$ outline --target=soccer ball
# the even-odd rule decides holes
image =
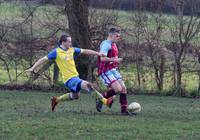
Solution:
[[[128,109],[129,112],[133,113],[137,113],[141,111],[141,105],[140,104],[136,102],[133,102],[129,104],[127,109]]]

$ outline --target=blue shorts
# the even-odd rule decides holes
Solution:
[[[109,70],[104,73],[103,73],[99,76],[102,81],[104,84],[105,85],[108,87],[110,87],[112,84],[113,83],[118,80],[122,80],[122,77],[120,73],[115,69],[110,69],[112,70]]]
[[[76,93],[80,92],[81,88],[82,79],[81,79],[78,77],[73,77],[66,82],[65,83],[64,85],[70,89],[72,93]]]

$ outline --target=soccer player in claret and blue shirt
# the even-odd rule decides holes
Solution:
[[[107,40],[104,40],[100,45],[100,53],[102,53],[107,57],[103,57],[99,56],[99,62],[98,73],[99,77],[104,84],[104,85],[108,87],[109,90],[102,95],[106,98],[109,98],[116,95],[117,93],[120,94],[120,98],[121,112],[122,115],[134,115],[127,111],[127,90],[121,75],[118,70],[118,65],[122,60],[123,59],[118,57],[118,49],[116,43],[117,42],[120,40],[120,30],[116,28],[110,28],[109,33],[108,31],[108,36]],[[98,100],[96,102],[96,107],[97,111],[101,112],[102,106],[103,105],[102,101]]]
[[[54,96],[51,99],[51,104],[52,110],[53,112],[55,108],[58,103],[62,101],[73,100],[78,99],[80,94],[80,90],[82,89],[86,90],[90,93],[91,93],[95,94],[96,98],[102,102],[109,107],[111,107],[113,100],[112,98],[107,99],[105,98],[95,90],[90,82],[83,80],[78,77],[79,75],[76,68],[74,59],[74,55],[82,54],[95,55],[100,56],[104,56],[104,55],[98,52],[92,50],[73,47],[72,46],[71,36],[67,35],[62,35],[60,38],[59,43],[60,45],[49,53],[48,55],[44,57],[39,59],[32,67],[26,70],[27,74],[29,74],[34,71],[37,67],[49,60],[54,60],[58,66],[60,71],[61,72],[63,81],[65,86],[70,89],[71,92],[58,97]]]

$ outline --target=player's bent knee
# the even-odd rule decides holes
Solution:
[[[118,87],[114,89],[116,93],[121,93],[122,92],[122,88],[120,87]]]
[[[92,87],[92,83],[88,82],[86,84],[88,88],[91,88]]]
[[[82,89],[87,90],[89,90],[92,86],[93,85],[89,82],[86,81],[82,82],[82,86],[81,84]]]
[[[122,93],[127,94],[127,90],[126,87],[123,87],[122,89]]]

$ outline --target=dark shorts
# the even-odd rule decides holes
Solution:
[[[65,83],[64,85],[70,89],[72,93],[76,93],[80,92],[81,88],[82,79],[81,79],[78,77],[73,77],[66,82]]]

